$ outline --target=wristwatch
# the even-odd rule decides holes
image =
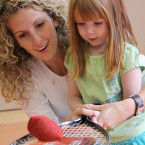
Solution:
[[[142,98],[138,95],[133,95],[128,97],[131,98],[135,101],[136,105],[136,110],[135,115],[137,115],[141,114],[144,110],[145,109],[144,106]]]

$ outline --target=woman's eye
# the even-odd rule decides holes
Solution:
[[[23,34],[19,35],[19,38],[22,38],[26,36],[26,33],[21,33]]]
[[[42,27],[44,24],[44,22],[37,24],[37,27]]]

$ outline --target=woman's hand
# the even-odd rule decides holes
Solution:
[[[85,108],[89,110],[100,111],[100,115],[96,119],[98,124],[103,127],[106,128],[112,128],[116,126],[118,124],[122,122],[128,118],[129,117],[133,115],[135,111],[135,104],[133,100],[131,99],[125,99],[125,100],[118,102],[106,104],[100,105],[96,105],[88,104],[84,105],[84,109]]]

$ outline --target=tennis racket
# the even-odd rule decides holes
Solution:
[[[100,126],[97,124],[92,122],[88,117],[84,116],[81,117],[81,118],[59,124],[63,131],[63,137],[61,140],[53,142],[42,142],[37,139],[29,134],[21,138],[10,144],[11,145],[48,145],[111,145],[110,142],[110,138],[108,134],[105,129],[104,129]]]
[[[105,129],[100,126],[97,124],[92,122],[88,117],[84,116],[81,117],[81,118],[74,120],[66,122],[65,122],[61,124],[60,125],[63,131],[63,135],[64,137],[58,142],[62,142],[63,144],[76,145],[110,145],[110,138],[108,134]]]

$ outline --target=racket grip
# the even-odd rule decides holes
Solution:
[[[102,105],[99,103],[95,103],[92,105]]]
[[[81,119],[84,120],[86,120],[86,118],[89,120],[93,119],[92,118],[92,116],[88,116],[90,117],[83,115],[82,115]]]
[[[93,119],[92,118],[92,116],[88,117],[89,120]]]

